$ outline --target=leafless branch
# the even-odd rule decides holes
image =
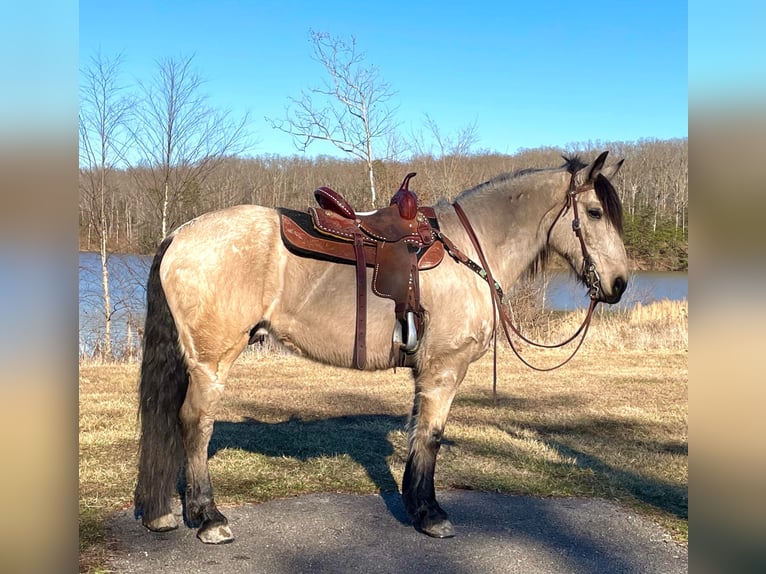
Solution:
[[[368,168],[372,205],[376,203],[375,182],[373,163],[376,158],[375,142],[381,140],[386,146],[398,126],[395,120],[396,107],[387,105],[396,93],[381,77],[377,67],[364,65],[365,55],[357,51],[356,40],[352,36],[349,42],[312,29],[309,36],[313,49],[313,59],[322,65],[327,75],[321,85],[301,92],[300,98],[291,98],[283,120],[266,118],[272,127],[292,136],[297,149],[304,151],[315,141],[327,142],[344,152],[364,161]]]
[[[226,157],[236,155],[244,150],[247,142],[247,115],[240,120],[234,119],[230,112],[215,109],[208,105],[208,98],[202,91],[205,82],[193,69],[193,56],[179,59],[170,58],[157,62],[157,75],[150,83],[140,83],[142,98],[131,130],[137,155],[137,165],[143,168],[134,172],[141,180],[141,186],[150,197],[159,220],[159,236],[164,237],[178,220],[195,214],[197,208],[194,195],[217,165]]]

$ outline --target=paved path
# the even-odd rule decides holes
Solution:
[[[688,572],[688,550],[674,543],[662,528],[613,503],[590,499],[548,499],[466,491],[447,491],[439,493],[440,502],[450,515],[458,535],[453,539],[437,540],[418,533],[408,524],[398,495],[373,495],[317,494],[253,505],[245,505],[224,509],[237,540],[224,546],[209,546],[197,541],[194,530],[185,527],[173,532],[157,534],[146,531],[128,510],[117,515],[111,525],[117,546],[111,567],[118,573],[211,573],[220,574],[257,573],[280,574],[313,573],[317,574],[431,572],[435,574],[459,574],[626,573],[671,574]]]

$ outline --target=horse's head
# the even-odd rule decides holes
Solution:
[[[622,166],[622,160],[608,167],[604,165],[608,152],[605,151],[589,165],[571,171],[566,202],[548,233],[548,246],[564,257],[578,276],[591,289],[591,297],[612,304],[619,301],[627,286],[628,266],[627,256],[622,238],[622,208],[620,200],[610,180]]]

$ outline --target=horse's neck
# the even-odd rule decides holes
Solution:
[[[550,174],[538,174],[511,180],[495,189],[466,194],[458,199],[475,231],[495,278],[505,287],[509,288],[537,257],[545,245],[548,226],[553,223],[551,214],[564,200],[564,191],[559,192],[560,185],[557,177]]]

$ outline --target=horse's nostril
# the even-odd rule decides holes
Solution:
[[[616,295],[621,295],[624,291],[627,285],[626,280],[621,277],[617,277],[613,283],[613,293]]]

